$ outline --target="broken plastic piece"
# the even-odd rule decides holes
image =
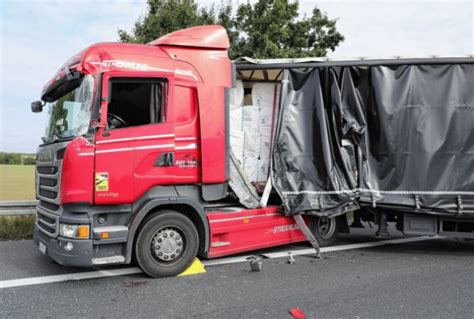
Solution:
[[[295,261],[293,254],[290,252],[288,254],[288,262],[289,264],[293,264]]]
[[[294,307],[289,310],[289,313],[294,317],[292,318],[299,319],[306,319],[306,316],[299,307]]]
[[[252,272],[257,272],[261,271],[262,267],[262,263],[263,264],[259,257],[255,256],[252,256],[248,258],[248,259],[250,263],[250,267]]]

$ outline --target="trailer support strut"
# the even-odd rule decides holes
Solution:
[[[390,233],[388,231],[387,218],[387,214],[384,212],[380,212],[379,215],[378,225],[378,229],[376,233],[376,237],[383,238],[385,238],[390,237]]]
[[[316,251],[316,257],[320,259],[320,248],[316,238],[306,224],[301,214],[297,214],[293,216],[296,223],[307,239]]]

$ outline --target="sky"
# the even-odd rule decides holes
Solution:
[[[43,86],[66,60],[84,48],[96,42],[109,41],[118,41],[117,29],[131,30],[138,17],[146,13],[146,1],[97,0],[93,1],[68,0],[56,1],[35,0],[31,1],[0,1],[0,151],[34,153],[46,126],[46,112],[33,114],[30,110],[30,103],[39,98]],[[300,1],[300,15],[310,14],[315,4],[332,18],[338,18],[337,29],[347,38],[336,50],[327,55],[334,58],[355,57],[429,56],[434,55],[446,56],[474,54],[474,0],[448,0],[440,1],[418,0],[405,1],[383,0],[362,1],[356,0],[327,0],[323,1]],[[222,0],[197,1],[202,5],[220,4]],[[237,4],[239,0],[233,0],[233,4]]]

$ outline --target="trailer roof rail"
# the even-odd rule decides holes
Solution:
[[[395,56],[388,58],[375,58],[360,56],[361,57],[343,58],[320,57],[289,59],[253,59],[248,57],[244,57],[234,60],[237,70],[251,70],[274,69],[281,69],[302,68],[327,66],[360,66],[383,65],[418,64],[474,64],[474,54],[467,54],[460,56],[449,56],[433,55],[421,57],[413,57]]]

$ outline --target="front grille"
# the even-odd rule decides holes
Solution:
[[[56,237],[58,233],[58,216],[44,212],[38,206],[37,213],[37,225],[38,229],[49,236],[54,237]]]
[[[40,200],[52,203],[59,204],[59,195],[58,197],[59,189],[59,166],[47,166],[37,166],[37,178],[38,186],[37,193]],[[62,162],[55,162],[60,165]]]
[[[39,188],[39,194],[42,198],[43,197],[50,199],[56,199],[57,195],[57,192],[52,191]],[[41,183],[40,186],[41,188]]]
[[[54,224],[55,223],[55,219],[41,212],[38,213],[38,214],[42,220],[43,220],[50,224]]]
[[[60,207],[59,205],[44,201],[40,201],[38,205],[52,212],[58,211]]]
[[[59,210],[60,200],[61,177],[62,157],[67,145],[70,142],[63,142],[61,143],[54,143],[43,146],[38,150],[38,154],[42,154],[42,160],[38,161],[36,169],[36,191],[37,197],[40,201],[44,211],[48,213],[54,213]]]
[[[56,174],[58,172],[58,168],[54,166],[38,166],[37,169],[37,171],[39,174],[52,175]]]
[[[44,185],[50,187],[55,187],[57,184],[57,180],[55,179],[49,178],[45,178],[41,177],[40,180],[40,185]]]
[[[63,148],[59,150],[56,155],[56,159],[58,160],[62,160],[64,157],[64,155],[66,148]]]

